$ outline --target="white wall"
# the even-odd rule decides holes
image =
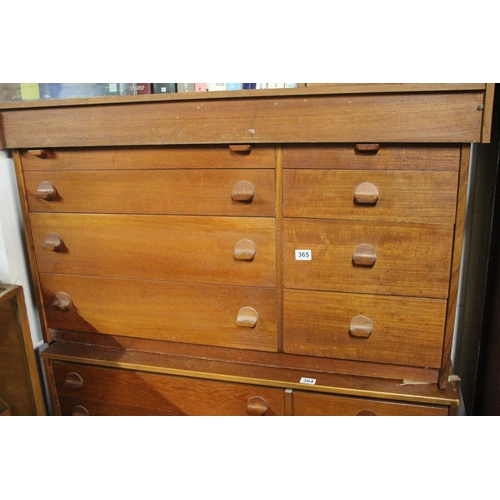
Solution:
[[[0,150],[0,281],[5,283],[19,285],[23,287],[28,313],[28,319],[34,348],[39,347],[43,342],[43,337],[32,290],[25,246],[22,218],[17,187],[13,160],[8,156],[6,151]]]

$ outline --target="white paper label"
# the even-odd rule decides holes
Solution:
[[[312,260],[312,251],[310,250],[295,250],[295,259],[298,260]]]
[[[300,383],[302,384],[315,385],[316,381],[316,379],[309,378],[303,377],[300,379]]]

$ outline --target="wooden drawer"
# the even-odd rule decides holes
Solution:
[[[276,351],[276,289],[266,288],[195,284],[133,279],[118,279],[63,275],[41,274],[40,278],[46,319],[48,327],[66,330],[72,330],[162,340],[267,351]],[[67,309],[64,295],[54,306],[56,295],[61,292],[68,294],[72,303]],[[246,308],[252,308],[259,315],[254,318],[254,313]]]
[[[399,295],[446,298],[448,293],[453,232],[453,224],[407,224],[384,222],[368,222],[336,220],[284,219],[285,256],[285,287],[292,288]],[[296,251],[309,252],[310,260],[297,260]]]
[[[458,177],[457,172],[443,171],[414,171],[320,170],[286,169],[283,174],[284,192],[284,217],[297,217],[405,221],[423,223],[455,223],[455,218]]]
[[[31,214],[30,218],[39,273],[71,274],[206,283],[215,283],[251,286],[276,286],[275,220],[271,218],[204,217],[190,216],[160,216],[68,214]],[[62,244],[53,250],[53,240]]]
[[[61,171],[31,171],[25,173],[25,180],[29,210],[33,212],[69,212],[92,213],[218,215],[251,216],[275,216],[275,179],[274,170],[268,169],[176,169],[174,170],[139,170]]]
[[[184,415],[231,416],[260,414],[269,415],[284,415],[284,389],[279,389],[150,373],[53,361],[52,367],[57,394],[60,402],[62,415],[71,415],[77,405],[87,409],[89,415],[121,415]],[[77,407],[76,411],[83,411]]]
[[[441,367],[442,348],[446,313],[446,300],[355,294],[292,290],[285,290],[284,309],[284,349],[286,353],[324,357],[385,363],[432,368]]]
[[[293,391],[293,414],[297,416],[447,416],[449,412],[447,407],[436,406],[384,401],[369,399],[310,393],[298,391]]]
[[[381,144],[379,150],[373,152],[367,151],[363,152],[357,149],[355,144],[317,144],[313,145],[284,145],[283,150],[283,168],[300,168],[353,170],[357,169],[366,170],[378,169],[387,170],[443,170],[458,171],[460,162],[460,146],[424,145]]]
[[[116,148],[97,148],[75,149],[67,148],[44,150],[27,150],[21,152],[23,171],[50,170],[151,170],[203,168],[202,169],[239,168],[274,168],[275,162],[274,146],[256,145],[247,153],[232,152],[227,144],[220,146],[189,146],[177,147],[173,146],[159,147],[129,148],[124,147]]]

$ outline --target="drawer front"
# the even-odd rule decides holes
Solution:
[[[455,223],[456,200],[458,177],[457,172],[389,171],[375,171],[315,170],[289,169],[284,171],[284,217],[295,217],[353,219],[399,221],[426,223],[447,223],[451,224]]]
[[[46,150],[37,156],[39,150],[21,151],[23,171],[50,170],[151,170],[200,168],[205,169],[236,168],[274,168],[275,162],[274,146],[253,146],[249,152],[240,153],[231,151],[228,145],[220,146],[151,147],[139,148],[97,148],[75,149],[56,149]]]
[[[443,338],[446,314],[446,301],[442,300],[357,294],[292,290],[285,290],[284,309],[284,349],[286,353],[343,359],[367,361],[432,368],[439,368],[441,364]]]
[[[366,169],[397,170],[445,170],[458,171],[460,162],[460,148],[456,146],[443,146],[439,145],[417,146],[391,145],[382,144],[378,150],[372,150],[368,147],[358,146],[354,144],[338,145],[284,145],[283,150],[283,168],[339,169],[344,170]]]
[[[40,279],[47,326],[52,328],[133,337],[267,351],[276,351],[276,289],[267,288],[212,285],[89,277],[68,275],[41,274]]]
[[[293,391],[293,414],[297,416],[447,416],[449,412],[447,407],[394,402],[360,398],[338,396],[334,395],[314,394],[297,391]]]
[[[274,170],[268,169],[201,169],[177,170],[127,170],[123,171],[111,170],[89,171],[31,171],[25,173],[25,180],[29,210],[33,212],[64,212],[97,213],[210,215],[257,216],[275,216],[275,181]],[[47,185],[52,191],[47,194]]]
[[[334,220],[284,219],[285,247],[285,287],[290,288],[325,290],[364,293],[389,294],[442,298],[446,298],[448,293],[453,232],[453,225],[435,224],[407,224]],[[296,250],[309,252],[310,260],[297,260]]]
[[[271,218],[204,217],[188,216],[137,216],[74,214],[31,214],[30,218],[39,273],[71,274],[174,281],[229,284],[249,286],[276,286],[275,220]]]
[[[62,415],[70,415],[75,411],[85,414],[81,407],[87,410],[89,415],[99,414],[126,415],[190,415],[223,416],[264,415],[268,416],[284,414],[284,390],[264,387],[143,372],[59,362],[53,362],[52,367],[57,393],[60,399]]]

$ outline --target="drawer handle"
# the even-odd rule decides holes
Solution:
[[[47,181],[43,181],[38,187],[36,193],[37,197],[48,201],[52,201],[56,198],[57,194],[57,190],[56,189],[51,183]]]
[[[355,148],[356,152],[363,154],[377,154],[380,148],[380,144],[376,143],[357,143],[356,145],[355,143]]]
[[[372,246],[368,244],[361,244],[354,249],[352,260],[355,265],[366,267],[372,267],[376,262],[377,258],[377,254],[376,249]]]
[[[378,416],[373,411],[369,410],[363,410],[359,412],[358,411],[357,416]]]
[[[370,182],[363,182],[356,187],[354,194],[354,199],[355,203],[359,204],[370,205],[374,205],[378,202],[379,196],[379,191],[376,185]]]
[[[64,387],[67,387],[75,390],[80,389],[83,385],[83,380],[81,376],[77,373],[75,372],[70,372],[66,377],[64,384]]]
[[[56,309],[65,310],[69,310],[72,304],[72,300],[71,298],[67,293],[63,292],[60,292],[56,293],[55,298],[52,304],[52,306]]]
[[[247,403],[247,408],[246,410],[248,415],[253,416],[261,416],[265,415],[269,407],[269,406],[265,399],[256,396],[249,399]]]
[[[246,181],[239,181],[234,185],[231,196],[233,201],[244,202],[252,202],[254,198],[255,194],[255,188],[250,182]]]
[[[359,315],[353,318],[352,318],[350,323],[349,330],[350,335],[361,338],[368,338],[372,334],[373,328],[373,324],[370,318],[362,315]]]
[[[231,152],[242,154],[249,154],[252,150],[253,146],[252,145],[244,144],[238,144],[234,145],[229,145],[229,148]]]
[[[256,253],[256,247],[254,243],[250,240],[240,240],[235,244],[233,255],[236,260],[253,261],[255,257]]]
[[[58,234],[54,233],[50,233],[46,235],[42,244],[42,248],[45,250],[52,251],[58,251],[62,249],[63,247],[63,242],[61,238]]]
[[[28,150],[27,153],[32,156],[34,156],[41,159],[45,159],[49,157],[50,156],[50,152],[48,150],[40,149],[37,149],[33,150]]]
[[[89,414],[88,410],[84,407],[80,405],[78,405],[74,407],[72,411],[72,416],[89,416]]]
[[[239,310],[236,321],[236,324],[241,327],[251,328],[255,328],[259,319],[259,316],[256,310],[250,307],[244,307]]]

